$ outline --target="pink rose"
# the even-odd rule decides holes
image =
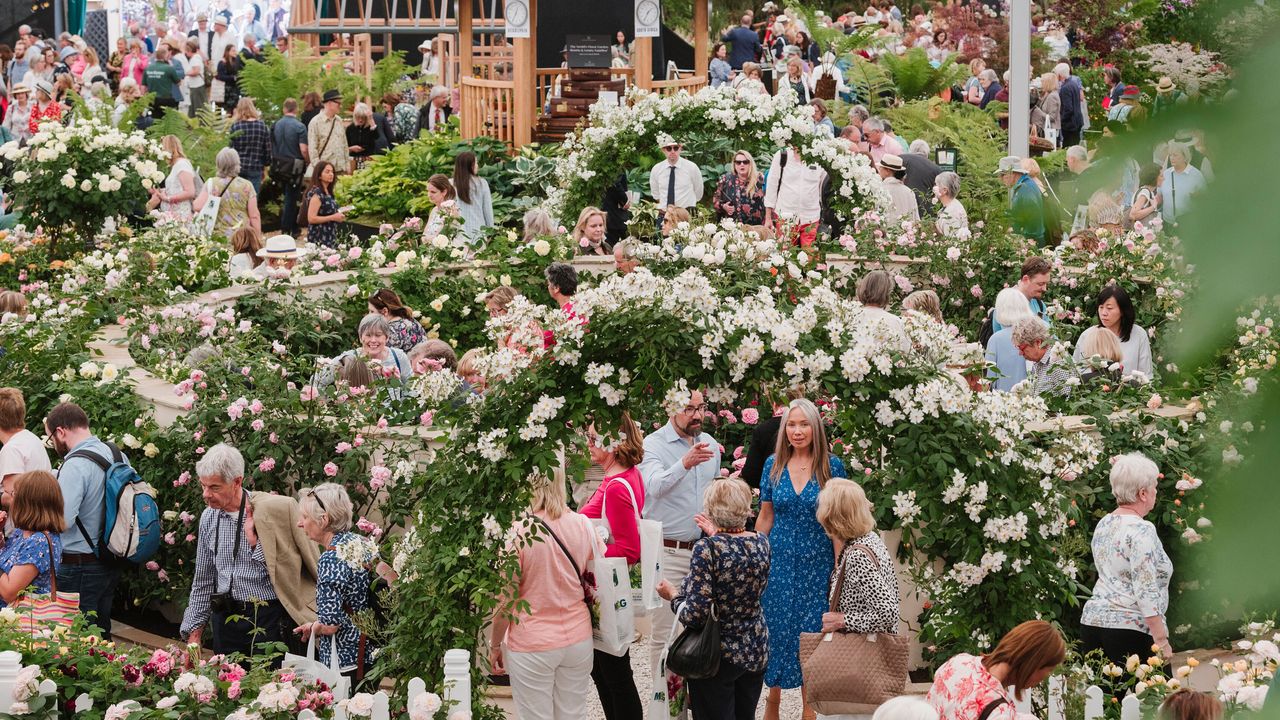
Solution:
[[[335,447],[335,452],[339,454],[345,453],[351,450],[353,447],[350,443],[343,441],[345,442],[339,442]]]
[[[332,462],[328,462],[324,467],[323,470],[326,476],[333,477],[337,475],[339,469],[337,465]]]
[[[354,246],[349,249],[348,254],[349,259],[354,260],[359,259],[362,255],[362,247]]]
[[[175,487],[185,486],[189,481],[191,477],[191,473],[188,471],[184,471],[174,482]]]
[[[429,410],[420,415],[420,424],[424,426],[431,426],[433,422],[433,417],[434,413]]]
[[[260,462],[258,468],[260,472],[271,472],[276,466],[276,459],[269,457]]]
[[[241,688],[239,680],[236,680],[231,682],[227,690],[228,699],[238,699],[241,694]]]
[[[742,411],[741,416],[744,423],[751,425],[757,424],[759,421],[759,411],[754,408],[747,408]]]
[[[259,418],[252,421],[251,428],[256,432],[260,432],[264,428],[265,424],[262,419]]]
[[[983,298],[983,290],[979,285],[975,284],[970,288],[970,293],[976,298]]]
[[[145,564],[145,568],[150,571],[154,572],[159,571],[160,567],[157,562],[153,561],[149,561]]]

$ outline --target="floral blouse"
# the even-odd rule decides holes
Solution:
[[[770,546],[765,536],[758,534],[735,536],[721,534],[699,540],[693,547],[689,572],[671,606],[685,626],[699,627],[705,624],[714,605],[720,628],[724,660],[752,672],[764,671],[768,658],[768,632],[759,600],[767,585],[770,563]]]
[[[962,653],[948,660],[937,672],[926,701],[939,713],[939,720],[977,720],[990,702],[1002,699],[1006,701],[995,708],[989,716],[989,720],[1017,720],[1018,714],[1005,687],[983,666],[981,657]]]
[[[1169,598],[1168,590],[1173,568],[1152,523],[1137,516],[1112,513],[1102,519],[1095,530],[1091,544],[1094,561],[1098,576],[1092,596],[1084,606],[1080,623],[1094,627],[1136,630],[1150,634],[1145,617],[1164,616],[1168,608]]]
[[[357,666],[360,632],[352,620],[352,616],[370,606],[369,594],[373,579],[371,570],[365,567],[355,568],[343,556],[355,551],[350,547],[343,553],[343,545],[362,539],[349,531],[334,535],[329,548],[320,555],[317,566],[318,579],[316,593],[318,619],[322,624],[338,626],[337,641],[340,666],[343,670]],[[329,665],[331,642],[328,636],[319,636],[316,643],[316,660]],[[366,645],[366,666],[372,663],[372,645]]]
[[[331,248],[336,247],[338,226],[338,221],[309,223],[307,240],[313,244]],[[304,207],[308,208],[312,197],[318,197],[320,202],[317,214],[322,216],[336,214],[339,210],[338,203],[333,196],[325,192],[323,188],[316,186],[309,189],[303,200]]]
[[[750,188],[736,177],[735,173],[731,171],[721,176],[713,197],[714,206],[719,216],[731,218],[740,223],[751,225],[763,225],[765,213],[764,209],[765,179],[762,173],[758,174],[755,186]],[[724,203],[734,206],[733,212],[727,214],[723,208]]]
[[[421,324],[413,320],[400,317],[396,317],[389,322],[391,333],[387,343],[392,347],[397,348],[407,353],[415,346],[426,339],[426,333]]]
[[[0,572],[7,574],[15,567],[22,565],[32,565],[37,568],[38,574],[29,587],[31,592],[37,594],[49,594],[51,590],[51,578],[57,571],[61,563],[62,545],[60,534],[50,534],[47,539],[45,533],[32,533],[29,537],[22,529],[15,529],[7,539],[3,548],[0,552]],[[52,541],[54,559],[50,557],[50,541]],[[0,598],[0,608],[7,604]]]

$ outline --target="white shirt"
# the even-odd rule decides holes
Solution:
[[[919,221],[919,214],[916,196],[913,191],[896,178],[890,177],[883,179],[883,186],[890,196],[893,204],[886,214],[886,219],[895,224],[905,220]]]
[[[680,157],[676,163],[674,205],[687,209],[697,204],[704,194],[704,188],[701,172],[698,166],[690,160]],[[668,187],[672,164],[665,160],[653,166],[650,177],[650,192],[655,201],[661,206],[665,206],[668,196]]]
[[[767,177],[764,205],[781,218],[803,224],[820,220],[822,185],[828,173],[816,164],[808,165],[788,147],[788,160],[785,168],[781,167],[782,150],[774,154]]]
[[[0,450],[0,478],[13,474],[19,474],[38,470],[51,471],[52,467],[46,449],[41,439],[28,430],[24,429],[14,435]]]
[[[965,233],[969,232],[967,213],[962,204],[957,200],[953,199],[949,204],[943,206],[936,223],[937,230],[945,236],[950,237],[958,237],[963,229]]]
[[[1171,222],[1188,211],[1193,203],[1191,201],[1192,195],[1206,188],[1205,176],[1196,168],[1188,163],[1182,172],[1176,172],[1172,166],[1164,168],[1163,181],[1159,188],[1162,201],[1161,212],[1165,222]]]
[[[205,83],[203,70],[205,65],[204,58],[198,53],[189,58],[183,53],[179,53],[177,59],[182,68],[184,76],[182,83],[184,89],[202,88]],[[193,75],[188,73],[194,68],[198,71]]]
[[[1131,376],[1137,371],[1149,378],[1153,375],[1153,362],[1148,334],[1141,326],[1134,324],[1131,329],[1129,340],[1120,342],[1122,353],[1122,376]],[[1073,353],[1074,362],[1081,363],[1084,359],[1081,347],[1078,342]]]
[[[223,33],[214,33],[211,45],[212,49],[208,61],[212,69],[216,72],[216,66],[223,56],[227,45],[233,45],[238,53],[240,46],[239,37],[230,29]]]

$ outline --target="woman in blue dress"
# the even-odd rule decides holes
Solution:
[[[755,530],[768,536],[772,551],[768,585],[761,600],[770,644],[764,681],[769,690],[766,700],[765,720],[778,720],[782,689],[800,687],[802,680],[799,659],[799,634],[821,631],[823,613],[829,609],[827,582],[834,564],[835,548],[816,518],[819,493],[831,477],[847,477],[843,462],[831,454],[820,414],[814,403],[802,398],[792,401],[784,414],[774,453],[764,464],[760,486],[760,510]],[[812,716],[806,704],[805,717]]]
[[[60,565],[62,552],[61,534],[65,528],[63,509],[64,502],[60,487],[54,475],[45,471],[33,471],[11,479],[7,484],[6,490],[11,492],[10,506],[15,529],[7,538],[0,553],[0,607],[10,606],[29,589],[34,594],[50,594],[53,579]]]
[[[317,621],[294,629],[306,641],[314,631],[317,635],[316,660],[328,666],[330,662],[332,636],[336,635],[340,671],[351,679],[353,691],[372,664],[374,649],[353,621],[354,615],[370,606],[369,594],[373,579],[373,564],[376,560],[376,547],[367,538],[350,532],[354,510],[346,488],[334,483],[326,483],[302,492],[299,505],[300,517],[298,525],[308,537],[325,548],[317,562]]]

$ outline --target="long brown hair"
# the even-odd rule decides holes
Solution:
[[[242,227],[234,232],[230,239],[233,255],[248,253],[255,268],[266,260],[256,253],[263,248],[262,235],[252,227]]]
[[[988,669],[1005,662],[1010,668],[1008,676],[1004,680],[1004,684],[1013,687],[1017,698],[1021,699],[1023,692],[1030,688],[1030,679],[1042,669],[1059,665],[1065,660],[1066,647],[1060,633],[1048,622],[1040,620],[1022,622],[1002,637],[994,650],[982,657],[982,665]]]
[[[473,177],[475,177],[476,155],[468,150],[458,154],[455,160],[453,179],[454,188],[458,198],[464,203],[471,204],[471,186]]]
[[[393,316],[411,320],[413,319],[412,311],[404,305],[398,295],[392,290],[388,288],[381,288],[368,298],[367,302],[380,311],[384,310]]]
[[[324,184],[321,178],[326,167],[333,167],[332,164],[326,161],[319,161],[316,165],[312,173],[309,185],[312,188],[319,187],[327,194],[332,196],[336,182],[336,167],[335,170],[335,178],[334,182],[328,185]]]
[[[1207,694],[1183,688],[1167,696],[1161,704],[1157,717],[1161,720],[1221,720],[1224,711],[1222,704],[1218,699]]]
[[[831,475],[829,455],[829,446],[820,412],[812,402],[804,398],[799,398],[792,401],[782,416],[781,426],[777,434],[774,461],[770,474],[770,481],[776,485],[794,452],[786,431],[786,426],[791,414],[798,411],[804,415],[811,427],[811,460],[813,467],[813,475],[817,478],[820,489],[824,488]]]
[[[614,457],[620,464],[633,467],[639,464],[644,456],[643,436],[628,411],[623,411],[619,428],[622,436],[620,444],[613,449]]]
[[[55,476],[50,472],[39,470],[22,474],[15,479],[12,503],[13,522],[16,528],[35,533],[60,533],[67,529],[63,512],[64,501],[62,492]]]
[[[445,194],[447,200],[451,200],[455,198],[457,194],[454,188],[450,177],[441,173],[432,174],[428,179],[428,184],[434,187]]]

